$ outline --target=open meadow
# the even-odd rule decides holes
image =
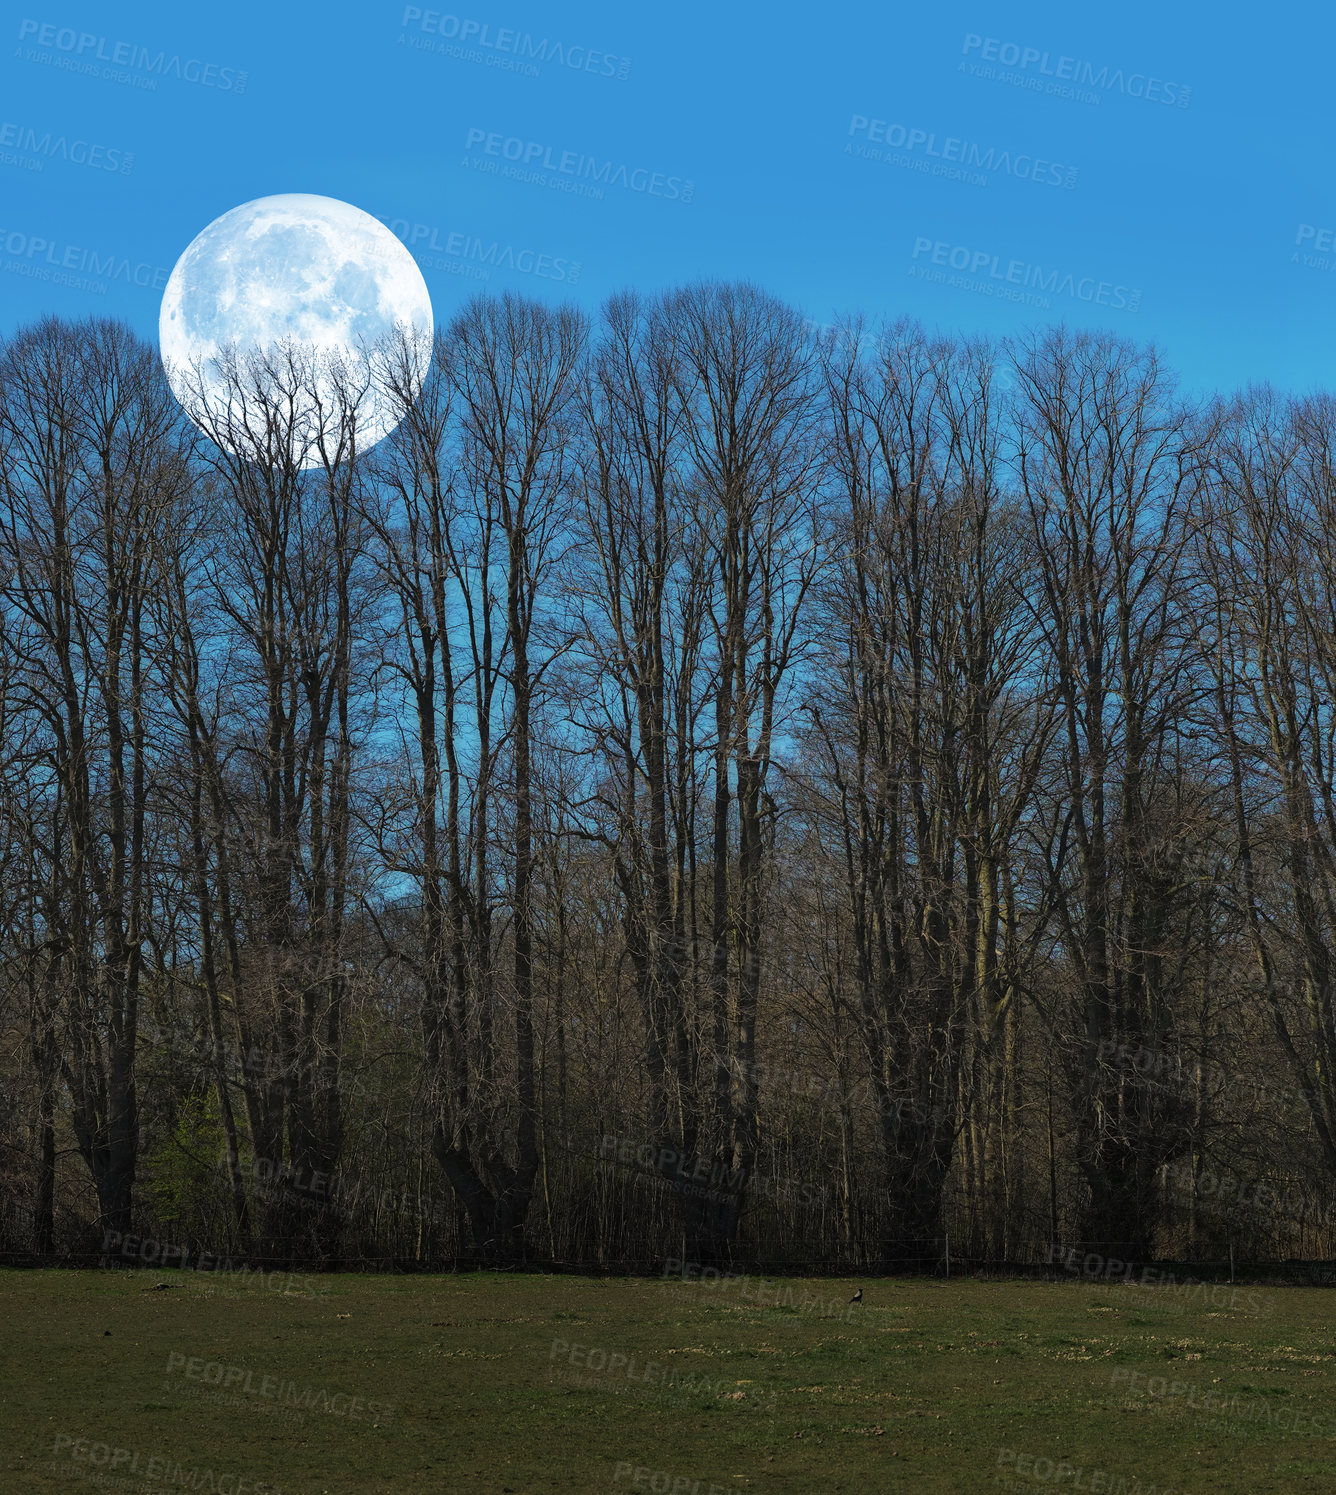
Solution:
[[[501,1495],[543,1491],[720,1495],[724,1492],[1075,1490],[1121,1495],[1163,1495],[1164,1491],[1313,1492],[1336,1488],[1336,1301],[1323,1289],[1218,1287],[1194,1291],[1071,1282],[864,1280],[864,1302],[848,1306],[855,1281],[742,1278],[715,1282],[487,1274],[425,1277],[179,1272],[7,1271],[0,1275],[1,1488],[3,1492],[207,1490],[222,1495]]]

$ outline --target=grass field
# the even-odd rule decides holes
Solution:
[[[402,1277],[0,1272],[0,1492],[202,1490],[239,1495],[562,1491],[704,1495],[750,1491],[1077,1491],[1148,1495],[1150,1491],[1279,1492],[1336,1490],[1336,1297],[1317,1289],[1263,1288],[1179,1296],[1163,1288],[1037,1282],[878,1280],[865,1282],[865,1303],[843,1316],[853,1282],[745,1279],[719,1283],[496,1275]]]

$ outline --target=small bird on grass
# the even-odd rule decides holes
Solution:
[[[855,1292],[853,1296],[850,1300],[850,1304],[862,1303],[863,1297],[863,1290],[860,1286]]]

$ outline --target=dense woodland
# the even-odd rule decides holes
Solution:
[[[598,318],[513,297],[477,300],[436,335],[420,390],[411,340],[318,375],[292,349],[226,366],[234,397],[206,435],[182,414],[153,350],[116,322],[40,322],[0,347],[0,1261],[97,1258],[128,1236],[295,1263],[702,1263],[936,1270],[943,1259],[1040,1262],[1056,1242],[1129,1259],[1336,1256],[1336,548],[1336,404],[1326,396],[1186,398],[1154,350],[1104,335],[1049,328],[1007,343],[939,336],[910,323],[822,331],[753,286],[707,284],[610,301]],[[355,417],[379,401],[403,416],[392,437],[359,451]]]

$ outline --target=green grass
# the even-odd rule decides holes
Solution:
[[[1166,1290],[1077,1283],[865,1281],[865,1303],[846,1321],[801,1303],[804,1293],[843,1304],[855,1284],[837,1280],[738,1285],[486,1274],[455,1277],[339,1277],[243,1283],[198,1272],[81,1273],[0,1271],[0,1492],[115,1489],[193,1488],[251,1495],[266,1484],[290,1494],[606,1491],[706,1495],[718,1491],[954,1492],[1015,1489],[1137,1491],[1285,1492],[1336,1489],[1336,1299],[1323,1290],[1279,1288],[1181,1303]],[[235,1405],[206,1402],[207,1379],[233,1371]],[[283,1407],[275,1392],[285,1380],[313,1393],[305,1410]],[[112,1448],[139,1459],[135,1475],[110,1462]],[[1217,1399],[1240,1394],[1232,1413]]]

